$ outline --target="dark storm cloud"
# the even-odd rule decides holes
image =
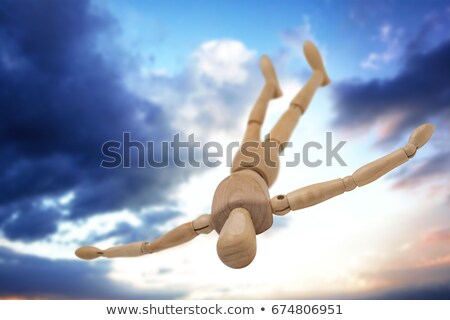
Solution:
[[[56,222],[59,217],[59,212],[52,208],[41,208],[37,207],[32,203],[24,203],[22,202],[11,211],[11,207],[6,208],[12,214],[2,227],[5,236],[13,240],[19,239],[30,240],[43,237],[56,231],[57,227]],[[4,215],[8,216],[8,212]]]
[[[397,283],[401,283],[406,280],[410,284],[401,286],[394,286],[388,289],[370,293],[360,297],[367,299],[388,299],[413,300],[450,299],[450,265],[445,264],[433,266],[413,268],[397,269],[381,271],[372,275],[365,275],[370,278],[371,276],[383,283],[383,281]]]
[[[378,294],[370,295],[362,299],[387,300],[450,300],[450,282],[440,284],[424,286],[414,286],[393,290]]]
[[[173,299],[182,297],[186,292],[161,293],[157,292],[139,291],[129,286],[125,291],[123,286],[115,283],[107,277],[109,271],[108,263],[95,262],[94,264],[82,261],[62,260],[50,260],[33,256],[18,254],[0,247],[0,298],[12,297],[35,298],[66,299]]]
[[[446,264],[436,266],[421,268],[410,268],[387,270],[380,270],[375,273],[362,274],[362,276],[370,281],[385,283],[393,283],[388,286],[364,292],[352,293],[337,293],[329,295],[312,296],[307,299],[334,299],[345,300],[349,299],[354,300],[362,299],[367,300],[446,300],[450,299],[450,265]]]
[[[405,64],[396,76],[386,79],[375,79],[368,81],[343,81],[335,86],[334,94],[335,98],[334,102],[338,116],[334,123],[340,127],[369,126],[382,117],[397,112],[404,114],[404,118],[397,124],[391,139],[397,139],[405,132],[409,132],[415,127],[434,118],[442,115],[450,110],[450,78],[449,74],[450,66],[450,41],[446,40],[434,48],[424,53],[416,52],[406,58]]]
[[[425,161],[423,165],[419,167],[415,171],[411,172],[411,176],[414,175],[418,177],[426,177],[437,176],[442,174],[448,172],[450,161],[450,152],[444,152],[440,153],[434,157],[429,159]]]
[[[449,171],[450,157],[450,152],[442,152],[435,155],[435,156],[425,160],[418,166],[406,171],[399,175],[399,178],[393,187],[404,189],[415,189],[422,185],[431,185],[440,186],[439,188],[435,187],[434,193],[442,192],[445,193],[450,201],[450,193],[448,185],[450,175]]]
[[[393,288],[386,290],[378,290],[368,293],[359,293],[358,295],[350,294],[339,294],[331,296],[327,296],[313,297],[313,299],[317,299],[362,300],[446,300],[450,299],[450,281],[445,282],[430,284],[405,286],[397,288]],[[449,271],[447,267],[447,272]]]
[[[43,237],[55,231],[57,222],[61,217],[61,210],[68,210],[70,220],[98,213],[126,208],[134,209],[163,202],[168,189],[185,178],[190,170],[160,169],[123,169],[107,170],[99,167],[101,159],[101,145],[108,140],[120,140],[124,131],[131,131],[133,139],[158,141],[171,135],[171,130],[165,115],[160,107],[141,100],[126,90],[122,84],[123,72],[116,50],[113,46],[102,49],[102,53],[96,49],[98,38],[104,34],[114,38],[115,22],[111,17],[92,8],[88,1],[1,1],[0,6],[0,166],[0,225],[5,235],[11,239],[34,239]],[[49,209],[41,204],[44,199],[59,197],[71,191],[75,193],[75,200],[69,205]]]

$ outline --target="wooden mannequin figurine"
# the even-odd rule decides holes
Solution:
[[[125,257],[135,257],[160,251],[189,241],[201,234],[207,234],[214,230],[219,234],[217,245],[217,253],[222,262],[232,268],[244,268],[252,262],[256,254],[256,236],[272,227],[273,215],[284,215],[293,210],[298,210],[314,205],[348,191],[372,182],[410,159],[430,138],[434,130],[433,124],[424,124],[414,130],[405,146],[358,169],[350,176],[320,183],[301,188],[285,195],[269,196],[269,187],[274,183],[279,171],[279,153],[290,137],[300,117],[307,109],[318,86],[326,86],[330,81],[326,72],[319,52],[312,42],[308,41],[304,44],[304,54],[313,72],[311,77],[291,102],[289,107],[276,124],[266,141],[260,141],[261,128],[269,101],[282,95],[274,68],[268,56],[263,56],[260,61],[260,67],[266,82],[251,112],[240,150],[233,159],[232,173],[218,185],[213,198],[211,214],[202,215],[193,221],[179,226],[151,242],[136,242],[103,250],[89,246],[79,248],[75,253],[80,258],[85,259]]]

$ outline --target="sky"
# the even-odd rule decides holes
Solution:
[[[450,36],[450,7],[447,1],[286,1],[280,2],[242,1],[57,1],[5,0],[0,3],[0,249],[0,298],[41,299],[450,299]],[[136,154],[130,155],[131,168],[102,169],[102,144],[112,140],[121,141],[124,132],[130,132],[133,140],[152,141],[158,145],[179,133],[182,138],[193,133],[199,142],[217,141],[224,146],[242,137],[248,115],[264,83],[258,67],[259,56],[270,55],[278,74],[284,96],[270,103],[262,132],[268,133],[311,73],[302,54],[302,43],[311,39],[320,49],[332,84],[319,89],[291,138],[294,146],[284,153],[282,165],[309,141],[325,142],[327,132],[332,132],[334,142],[347,141],[339,154],[347,165],[282,167],[270,195],[284,194],[307,185],[350,175],[361,166],[405,145],[413,128],[430,121],[437,128],[431,140],[408,163],[371,184],[318,205],[275,218],[273,228],[258,236],[258,254],[250,267],[234,271],[219,261],[215,248],[218,235],[215,231],[176,248],[139,258],[85,261],[77,259],[73,253],[78,246],[93,245],[102,248],[135,241],[150,241],[178,225],[210,212],[215,186],[229,174],[229,167],[176,167],[172,160],[166,168],[137,168]],[[310,156],[323,160],[324,154],[318,151]],[[158,148],[153,155],[165,157]]]

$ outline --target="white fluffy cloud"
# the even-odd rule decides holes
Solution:
[[[203,43],[194,53],[193,56],[197,75],[204,76],[210,79],[219,85],[226,84],[242,84],[248,79],[248,71],[246,67],[250,60],[255,57],[255,52],[246,48],[242,42],[234,40],[214,40]]]
[[[242,124],[258,95],[263,83],[263,78],[258,71],[258,56],[255,51],[248,48],[240,41],[229,39],[218,39],[205,42],[199,45],[187,59],[185,68],[180,72],[174,75],[154,70],[141,70],[141,74],[130,74],[127,80],[128,87],[142,97],[149,101],[163,106],[170,114],[171,122],[174,132],[182,132],[188,134],[195,132],[196,137],[217,141],[222,136],[228,136],[234,133],[233,139],[240,139]]]

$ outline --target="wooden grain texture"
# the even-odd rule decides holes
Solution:
[[[303,87],[299,91],[297,95],[293,98],[287,111],[280,118],[273,128],[270,134],[270,139],[278,142],[281,150],[283,145],[288,142],[300,118],[306,111],[318,87],[327,85],[330,81],[326,71],[321,57],[319,52],[315,46],[311,41],[307,41],[304,46],[304,53],[310,66],[313,70],[313,74]]]
[[[95,259],[101,257],[109,258],[126,257],[136,257],[141,256],[144,254],[142,250],[143,242],[136,242],[127,244],[113,247],[103,250],[96,247],[90,246],[86,246],[78,248],[75,252],[76,256],[82,259],[89,260]]]
[[[217,252],[220,259],[226,266],[233,268],[242,268],[248,266],[253,260],[256,255],[256,234],[254,229],[250,212],[242,207],[233,209],[221,230],[217,244]]]
[[[402,147],[401,148],[387,155],[365,165],[360,168],[354,172],[352,176],[354,180],[359,187],[363,186],[376,180],[390,171],[404,163],[409,160]]]
[[[275,141],[279,146],[289,141],[291,136],[299,121],[299,120],[303,113],[302,108],[294,104],[291,104],[288,109],[284,112],[280,118],[274,126],[270,133],[270,140]]]
[[[269,101],[273,98],[276,89],[272,83],[266,83],[263,88],[249,116],[247,126],[242,142],[254,141],[259,142],[261,138],[261,128],[264,121]]]
[[[280,161],[278,153],[278,144],[273,141],[255,142],[254,141],[243,144],[234,157],[232,167],[232,173],[244,170],[251,170],[259,174],[263,178],[269,188],[276,180],[280,169],[279,161]]]
[[[329,181],[311,185],[306,187],[301,188],[293,192],[288,193],[286,196],[291,209],[292,210],[297,210],[305,208],[316,204],[343,193],[345,189],[342,179],[335,179]]]
[[[306,59],[312,70],[317,71],[321,73],[323,77],[321,83],[319,85],[324,86],[328,85],[331,81],[328,75],[324,66],[323,60],[319,51],[315,45],[314,44],[314,43],[308,40],[304,43],[303,47],[303,51]]]
[[[431,137],[433,134],[435,129],[434,125],[430,123],[426,123],[416,128],[412,133],[409,138],[408,142],[413,144],[414,145],[419,149],[428,142]]]
[[[263,55],[260,60],[260,69],[265,79],[266,83],[272,85],[275,89],[272,94],[271,98],[274,99],[281,97],[283,94],[282,90],[279,83],[277,75],[275,69],[271,60],[267,55]]]
[[[242,170],[232,174],[225,179],[218,185],[213,198],[211,217],[211,223],[215,230],[219,233],[229,217],[230,213],[237,208],[243,208],[249,211],[251,215],[251,220],[257,234],[261,233],[270,228],[273,222],[272,212],[269,201],[269,194],[267,185],[260,175],[251,170]]]
[[[152,253],[156,252],[182,244],[189,241],[193,239],[198,235],[195,231],[193,227],[192,222],[188,222],[181,225],[172,230],[153,241],[145,243],[143,249],[144,253]]]
[[[192,222],[192,226],[194,230],[197,234],[208,234],[214,230],[211,224],[211,218],[210,214],[203,214],[193,221]]]
[[[317,89],[321,84],[323,80],[323,74],[319,71],[314,71],[309,80],[305,84],[295,97],[292,99],[291,104],[300,108],[303,114],[308,108],[313,97]]]
[[[265,80],[265,84],[251,111],[249,116],[246,130],[242,142],[244,143],[250,141],[260,142],[261,138],[261,127],[262,127],[270,100],[275,99],[283,95],[279,84],[275,69],[269,57],[264,55],[260,60],[260,68]]]

